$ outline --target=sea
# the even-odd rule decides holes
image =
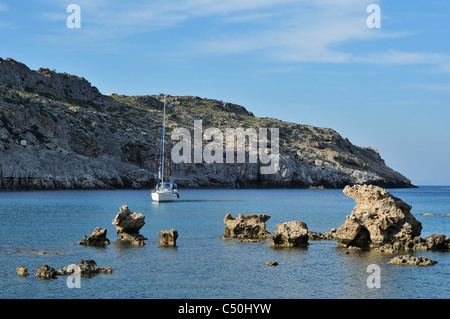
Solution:
[[[299,220],[305,222],[310,231],[326,232],[343,224],[356,204],[339,189],[179,189],[180,200],[169,203],[152,203],[150,190],[112,190],[8,191],[0,192],[0,299],[329,299],[448,299],[450,295],[450,253],[438,251],[412,252],[416,256],[424,256],[439,262],[432,266],[401,266],[389,264],[389,260],[405,252],[386,253],[350,250],[337,247],[336,241],[310,240],[308,248],[273,248],[268,245],[268,240],[260,242],[245,242],[221,239],[225,226],[223,219],[228,212],[235,217],[239,214],[266,214],[272,217],[266,222],[266,229],[272,233],[278,223]],[[450,235],[450,217],[441,215],[450,213],[450,186],[423,186],[413,189],[389,189],[390,193],[412,206],[412,213],[423,225],[421,237],[437,234]],[[122,205],[128,205],[131,211],[145,214],[145,224],[139,232],[147,238],[146,245],[138,247],[120,241],[112,222]],[[34,276],[39,266],[46,264],[57,270],[82,260],[94,260],[99,267],[112,267],[113,273],[79,278],[78,285],[74,287],[74,279],[67,276],[59,276],[55,279],[45,280]],[[90,235],[96,227],[106,228],[110,244],[104,247],[87,247],[76,244],[86,235]],[[164,247],[157,245],[159,231],[176,229],[179,235],[176,247]],[[16,275],[16,267],[25,265],[30,275],[26,277]],[[278,262],[277,266],[267,266],[268,261]],[[421,216],[432,213],[436,216]]]

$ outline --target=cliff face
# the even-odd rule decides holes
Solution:
[[[10,59],[0,59],[0,189],[43,189],[147,188],[153,187],[157,174],[162,117],[163,97],[158,95],[140,96],[103,95],[85,79],[44,69],[33,71],[23,64]],[[214,127],[224,132],[229,128],[279,128],[280,154],[276,174],[261,174],[261,163],[210,163],[170,163],[173,179],[183,188],[210,187],[311,187],[342,188],[347,185],[368,183],[386,187],[413,187],[407,178],[387,167],[376,149],[357,147],[333,130],[286,122],[268,118],[258,118],[241,106],[214,100],[188,96],[182,97],[167,96],[166,113],[166,149],[170,160],[170,149],[178,141],[170,141],[170,135],[178,126],[189,129],[193,138],[194,120],[202,120],[203,129]],[[245,157],[249,158],[248,148]]]

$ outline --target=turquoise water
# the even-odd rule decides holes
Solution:
[[[306,223],[310,231],[324,232],[340,226],[356,204],[343,194],[341,190],[180,190],[181,201],[172,203],[152,204],[149,191],[131,190],[103,191],[68,191],[0,192],[0,298],[161,298],[165,299],[228,298],[238,299],[369,298],[450,298],[450,252],[425,252],[413,253],[439,261],[436,265],[429,267],[405,267],[386,264],[396,254],[349,251],[338,248],[335,241],[311,241],[307,249],[278,249],[269,247],[267,242],[248,243],[220,239],[224,229],[223,219],[228,212],[233,215],[254,213],[271,215],[266,228],[271,233],[279,223],[298,219]],[[412,212],[423,225],[422,238],[434,233],[450,234],[450,217],[438,216],[417,216],[425,213],[450,214],[450,187],[422,187],[417,189],[392,189],[391,193],[413,206]],[[81,278],[81,288],[68,289],[64,275],[52,280],[42,280],[33,276],[38,266],[47,264],[56,269],[78,262],[83,259],[93,259],[100,267],[109,266],[114,269],[114,274],[101,274],[88,278]],[[119,242],[112,222],[120,207],[126,203],[131,210],[146,215],[146,223],[140,232],[148,239],[144,247],[135,247]],[[89,235],[96,226],[107,228],[111,244],[104,248],[84,247],[76,244],[85,234]],[[176,248],[165,248],[152,243],[159,241],[158,232],[165,229],[176,229],[179,234]],[[380,265],[381,287],[369,289],[367,285],[367,267],[372,264]],[[18,265],[27,267],[30,277],[16,276],[15,270]],[[280,264],[276,267],[264,265],[268,261],[275,261]],[[43,251],[51,253],[46,255],[37,255]]]

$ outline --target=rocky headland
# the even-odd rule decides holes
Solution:
[[[154,186],[157,170],[164,95],[129,96],[114,94],[103,94],[84,78],[43,68],[34,71],[24,64],[11,59],[0,59],[0,189],[101,189],[124,188],[150,188]],[[242,106],[221,101],[191,96],[167,96],[167,151],[178,141],[170,141],[170,134],[178,126],[193,131],[194,120],[202,120],[203,129],[214,127],[223,131],[227,128],[279,128],[279,164],[275,174],[260,174],[261,165],[259,159],[255,164],[247,160],[243,163],[171,163],[172,178],[183,188],[267,188],[271,187],[322,188],[342,188],[347,185],[370,184],[386,187],[413,187],[410,180],[388,167],[374,148],[356,146],[332,129],[286,122],[271,118],[258,118]],[[250,156],[246,148],[246,160]]]

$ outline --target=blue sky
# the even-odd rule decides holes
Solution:
[[[257,116],[272,117],[287,121],[333,128],[356,145],[376,147],[389,166],[407,176],[415,185],[450,185],[450,1],[442,0],[399,1],[371,0],[164,0],[148,1],[70,0],[14,1],[0,0],[0,58],[12,57],[34,69],[44,67],[85,77],[103,93],[113,92],[130,95],[156,94],[191,95],[222,100],[243,105]],[[81,7],[81,29],[68,29],[66,7],[73,2]],[[370,14],[366,11],[368,4],[378,4],[381,10],[381,28],[369,29],[365,23]]]

